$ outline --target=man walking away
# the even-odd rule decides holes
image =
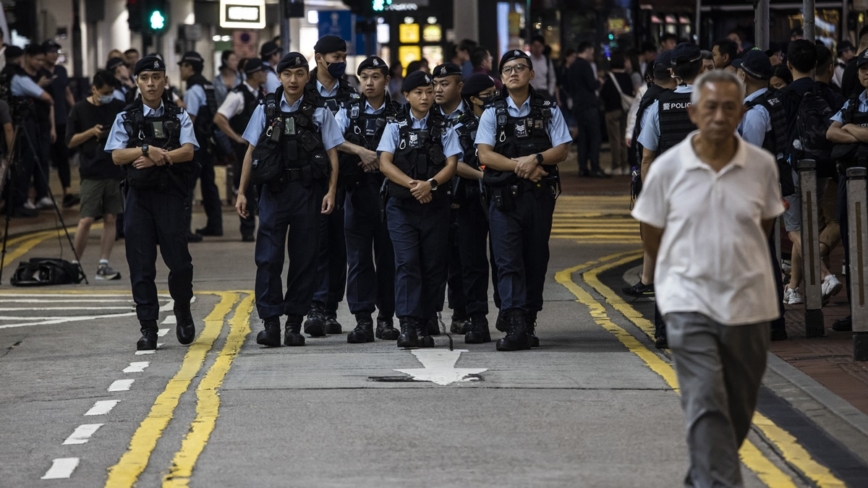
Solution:
[[[599,163],[599,156],[602,137],[596,91],[600,89],[600,82],[595,75],[591,64],[594,54],[594,49],[592,43],[584,42],[579,45],[577,58],[570,67],[569,71],[568,92],[572,98],[578,132],[577,136],[579,176],[609,177],[601,169]],[[590,170],[587,164],[590,159]]]
[[[533,37],[530,45],[531,55],[531,60],[535,67],[535,76],[531,81],[531,85],[538,95],[550,100],[554,100],[557,78],[554,66],[548,55],[545,54],[546,46],[545,37],[538,35]]]

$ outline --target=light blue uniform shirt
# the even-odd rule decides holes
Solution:
[[[659,118],[659,104],[655,102],[647,108],[642,120],[642,128],[639,136],[638,141],[643,147],[656,152],[658,148],[660,135]],[[676,93],[693,93],[693,85],[680,85],[673,91]]]
[[[335,117],[336,122],[340,128],[342,134],[346,133],[350,126],[351,121],[347,113],[350,107],[344,107],[338,111]],[[386,107],[385,100],[381,108],[374,108],[366,99],[365,103],[364,114],[379,114],[383,113]]]
[[[476,146],[484,144],[494,147],[496,144],[497,132],[496,107],[490,107],[485,110],[480,118],[475,143]],[[573,142],[567,125],[564,120],[560,109],[552,109],[552,118],[546,126],[546,131],[553,147]],[[519,109],[511,97],[507,97],[507,108],[509,116],[514,117],[527,117],[531,112],[531,100],[530,96]]]
[[[400,132],[398,123],[389,123],[386,126],[377,150],[378,155],[384,152],[390,153],[394,155],[400,142]],[[446,157],[459,156],[462,152],[459,141],[454,129],[451,125],[447,125],[445,132],[441,139],[444,153]],[[409,115],[410,129],[426,129],[429,114],[427,114],[420,120],[415,118],[411,112]]]
[[[316,80],[316,85],[317,91],[319,95],[325,98],[332,98],[337,96],[339,91],[341,81],[337,80],[331,90],[326,89],[326,87],[318,80]]]
[[[123,115],[127,112],[123,110],[116,118],[109,135],[105,147],[105,151],[110,152],[114,150],[127,148],[129,137],[123,126]],[[193,145],[194,150],[198,150],[199,146],[195,136],[192,121],[186,112],[182,108],[179,116],[180,124],[181,124],[179,137],[181,145],[189,143]],[[143,104],[143,113],[145,117],[161,117],[164,113],[164,107],[162,101],[160,107],[155,110]]]
[[[233,87],[229,88],[225,85],[223,75],[218,73],[213,82],[215,90],[215,97],[217,105],[220,106],[225,100],[229,90],[233,89],[243,82],[243,78],[240,72],[236,72]]]
[[[442,107],[440,108],[441,112],[449,121],[453,121],[465,112],[467,108],[463,100],[462,100],[457,108],[450,114],[446,114]]]
[[[186,106],[186,110],[188,114],[194,117],[197,116],[201,107],[206,104],[206,96],[204,89],[201,85],[195,85],[192,87],[188,88],[184,95],[184,102]]]
[[[40,86],[29,77],[22,75],[16,75],[12,77],[10,89],[12,96],[36,98],[40,98],[44,91]]]
[[[324,147],[327,150],[334,148],[344,142],[343,134],[334,117],[328,109],[322,108],[318,108],[314,110],[313,118],[313,122],[320,130]],[[265,127],[267,118],[265,112],[265,105],[260,104],[255,110],[242,137],[252,145],[256,145]],[[304,98],[303,96],[291,105],[286,100],[285,96],[280,98],[279,111],[289,113],[298,111]]]
[[[270,69],[266,69],[266,77],[265,88],[266,94],[273,93],[278,89],[281,85],[278,75],[273,71],[274,67],[271,67],[267,62],[263,65],[272,68]]]
[[[858,96],[860,104],[856,112],[863,113],[868,112],[868,91],[864,91]],[[833,122],[838,122],[843,124],[843,112],[848,108],[849,104],[849,100],[847,100],[840,111],[833,116],[830,120]]]
[[[772,130],[770,114],[762,105],[757,104],[747,111],[737,129],[740,136],[746,141],[762,148],[766,133]],[[765,94],[769,89],[763,88],[744,98],[744,103],[746,104]]]

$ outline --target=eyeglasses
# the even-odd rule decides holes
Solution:
[[[519,64],[517,65],[509,66],[502,69],[502,74],[510,75],[514,72],[517,74],[519,74],[530,68],[527,64]]]

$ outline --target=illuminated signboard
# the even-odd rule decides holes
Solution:
[[[220,27],[225,28],[262,29],[266,26],[265,17],[265,0],[220,0]]]
[[[414,44],[420,42],[420,25],[416,23],[399,24],[399,42],[403,44]]]

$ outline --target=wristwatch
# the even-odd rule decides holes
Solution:
[[[537,153],[535,156],[536,160],[538,164],[543,164],[544,160],[543,156],[541,153]]]
[[[426,181],[431,185],[431,191],[436,191],[439,185],[436,179],[434,178],[432,178]]]
[[[147,144],[143,144],[141,147],[142,154],[147,157],[148,155],[149,147]]]

